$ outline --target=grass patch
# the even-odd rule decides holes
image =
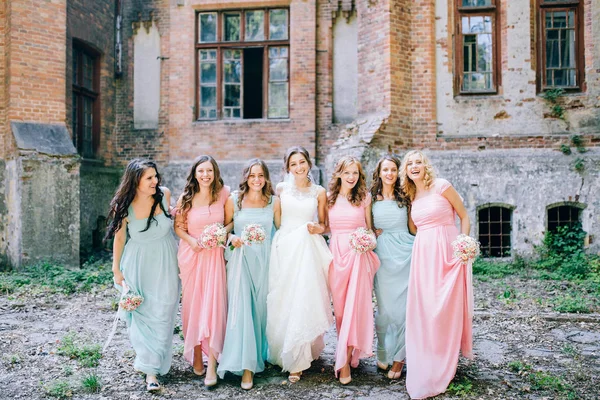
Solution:
[[[536,371],[528,375],[529,381],[531,385],[532,390],[540,390],[553,391],[559,393],[573,390],[572,387],[562,379],[562,378],[546,372],[540,371]]]
[[[513,263],[507,262],[496,262],[485,259],[478,258],[473,264],[473,275],[480,277],[485,277],[498,279],[506,276],[515,274],[519,272],[519,271]]]
[[[110,260],[93,260],[86,262],[80,269],[68,269],[62,266],[47,262],[41,263],[18,270],[14,270],[0,273],[0,294],[6,295],[28,289],[40,289],[44,291],[57,292],[68,294],[72,294],[78,292],[88,292],[94,287],[100,285],[107,285],[112,283],[112,268]]]
[[[588,300],[581,296],[577,294],[573,296],[568,295],[557,297],[553,300],[553,310],[562,313],[591,313],[592,311],[591,305],[590,305]]]
[[[445,392],[454,396],[466,396],[473,393],[473,383],[469,378],[465,377],[461,377],[452,381]]]
[[[557,393],[562,395],[569,399],[575,399],[577,395],[572,386],[561,377],[544,371],[534,370],[532,366],[524,362],[517,360],[508,363],[507,365],[509,370],[520,375],[530,384],[530,388],[524,390],[543,391],[548,391]]]
[[[85,392],[92,393],[97,393],[100,391],[101,387],[101,383],[100,379],[97,375],[93,374],[92,374],[85,376],[82,381],[82,387]]]
[[[92,345],[88,344],[81,345],[75,342],[78,340],[74,333],[68,333],[62,340],[60,345],[57,350],[59,355],[63,355],[73,359],[77,359],[79,363],[82,367],[97,367],[102,356],[101,351],[101,346],[96,344]]]
[[[73,396],[73,390],[69,382],[62,380],[56,380],[51,382],[44,386],[44,390],[47,396],[56,398],[60,399],[64,399],[69,398]]]

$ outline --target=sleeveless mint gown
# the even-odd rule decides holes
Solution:
[[[134,312],[119,311],[121,319],[126,320],[131,344],[136,354],[134,369],[150,375],[166,374],[171,367],[173,330],[178,309],[180,288],[177,259],[177,245],[172,233],[172,221],[163,214],[157,215],[147,231],[141,232],[146,228],[147,218],[137,219],[131,206],[129,207],[127,228],[128,238],[121,259],[120,266],[126,282],[131,289],[144,297],[144,301]],[[169,206],[163,203],[167,210]]]
[[[225,255],[228,260],[227,271],[228,304],[227,323],[224,345],[217,372],[222,379],[227,371],[241,376],[246,369],[258,374],[264,370],[268,352],[266,333],[267,313],[266,301],[268,292],[269,262],[270,257],[272,233],[274,233],[273,218],[273,197],[265,208],[247,208],[239,209],[237,203],[237,193],[233,193],[232,198],[234,202],[234,234],[241,238],[244,227],[249,224],[260,224],[266,231],[266,240],[261,244],[245,245],[232,251],[227,249]]]
[[[383,200],[374,202],[372,209],[374,227],[383,230],[382,234],[377,238],[377,246],[374,251],[378,255],[381,265],[375,276],[374,287],[378,308],[375,319],[377,338],[377,357],[380,362],[390,365],[395,361],[399,362],[404,360],[406,356],[405,338],[406,322],[406,309],[412,250],[414,241],[414,237],[408,231],[408,217],[406,207],[398,207],[396,200]]]

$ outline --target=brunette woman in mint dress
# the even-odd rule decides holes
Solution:
[[[107,233],[107,239],[114,236],[113,251],[113,270],[115,283],[122,286],[124,280],[130,290],[141,295],[144,299],[143,303],[133,312],[120,311],[120,315],[127,323],[130,340],[136,354],[133,368],[146,374],[147,390],[152,391],[160,389],[156,376],[166,374],[170,369],[172,357],[172,341],[179,300],[180,286],[177,263],[177,246],[173,236],[172,221],[168,212],[171,192],[166,188],[160,186],[160,176],[154,163],[146,160],[135,159],[128,164],[120,185],[111,203],[109,217],[111,221]]]
[[[394,379],[400,378],[406,355],[405,339],[406,323],[406,306],[412,251],[416,229],[409,215],[410,200],[402,190],[399,177],[401,162],[396,156],[386,155],[379,160],[373,174],[371,193],[373,201],[372,209],[373,223],[377,237],[377,246],[374,251],[379,257],[381,264],[375,276],[374,289],[377,300],[377,313],[375,319],[377,335],[377,363],[379,368],[386,369],[391,365],[387,378]]]

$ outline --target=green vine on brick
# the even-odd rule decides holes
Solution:
[[[564,90],[559,88],[551,89],[544,91],[543,98],[550,103],[551,109],[551,116],[563,120],[565,119],[565,113],[566,111],[563,106],[559,102],[560,98],[564,95]]]
[[[570,138],[570,144],[576,148],[578,153],[583,153],[587,152],[584,141],[581,135],[572,135]],[[580,175],[583,175],[585,168],[585,159],[581,157],[578,157],[574,160],[573,167]],[[560,151],[565,155],[571,155],[572,153],[571,147],[567,144],[560,144]]]

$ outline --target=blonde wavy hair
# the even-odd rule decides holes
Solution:
[[[410,157],[414,155],[420,155],[425,171],[424,179],[425,189],[429,189],[435,178],[435,173],[432,165],[428,157],[422,152],[418,150],[412,150],[405,154],[403,158],[400,173],[401,186],[403,191],[407,194],[411,201],[414,200],[416,193],[416,184],[408,177],[407,170],[407,164]]]
[[[333,207],[335,204],[341,188],[341,177],[345,169],[351,165],[356,164],[358,168],[359,176],[358,180],[350,193],[348,200],[353,206],[359,206],[366,197],[368,193],[366,182],[366,175],[358,158],[351,156],[343,156],[337,163],[331,179],[329,183],[329,195],[327,199],[327,203],[329,208]]]

